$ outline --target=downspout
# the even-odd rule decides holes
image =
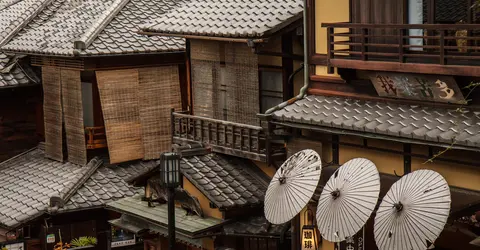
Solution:
[[[303,16],[303,20],[304,50],[304,61],[303,65],[304,71],[304,84],[300,91],[298,95],[282,103],[267,110],[265,113],[267,115],[272,113],[287,106],[288,105],[293,103],[298,100],[302,99],[305,95],[309,86],[309,75],[308,52],[308,40],[307,33],[308,29],[307,20],[307,0],[304,0]]]

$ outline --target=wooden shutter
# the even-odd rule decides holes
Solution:
[[[42,78],[44,94],[44,113],[45,135],[45,153],[46,157],[59,161],[63,161],[63,128],[62,124],[63,122],[62,109],[61,86],[61,70],[54,67],[42,67]]]
[[[259,121],[256,115],[260,112],[259,105],[259,84],[258,61],[258,56],[252,52],[250,48],[246,44],[236,43],[229,43],[225,45],[225,58],[226,74],[225,79],[227,90],[227,115],[228,121],[245,124],[254,125],[259,125]]]
[[[134,69],[124,70],[98,71],[96,73],[104,119],[107,137],[107,141],[111,163],[117,163],[144,158],[144,149],[142,139],[142,132],[139,111],[139,91],[138,70]]]
[[[68,161],[75,164],[84,165],[87,163],[87,155],[84,128],[81,81],[79,70],[71,70],[61,69],[62,94],[64,123],[65,122],[67,148],[68,152]]]
[[[194,115],[218,119],[225,119],[225,113],[222,96],[220,93],[225,86],[222,70],[224,70],[224,66],[221,65],[224,55],[224,48],[222,43],[215,41],[191,40],[192,72],[193,105]]]
[[[143,68],[138,70],[139,74],[139,86],[140,108],[140,118],[142,129],[142,138],[144,149],[144,159],[148,160],[160,158],[161,153],[171,150],[171,135],[170,112],[173,107],[176,111],[181,110],[181,97],[178,66],[168,66],[166,67]]]

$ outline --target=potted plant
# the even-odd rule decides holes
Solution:
[[[84,237],[80,237],[72,240],[70,244],[71,246],[70,250],[79,249],[83,249],[92,248],[97,244],[97,240],[95,237],[85,236]]]

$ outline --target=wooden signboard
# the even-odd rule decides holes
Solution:
[[[368,75],[373,84],[379,96],[418,100],[460,104],[464,104],[465,100],[461,91],[453,77],[447,76],[426,75],[412,74],[405,74],[385,72],[376,72]]]

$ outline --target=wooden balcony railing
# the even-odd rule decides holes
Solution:
[[[327,64],[331,73],[334,67],[361,69],[401,71],[416,73],[426,73],[433,70],[433,74],[451,74],[460,73],[466,75],[478,75],[480,63],[480,24],[391,24],[387,25],[379,24],[333,23],[325,23],[321,25],[327,29]]]
[[[106,148],[107,146],[106,136],[105,127],[101,126],[102,127],[87,127],[85,128],[87,149],[91,149]]]
[[[254,126],[190,115],[183,112],[172,112],[172,139],[173,143],[192,142],[202,143],[210,147],[213,152],[217,152],[269,163],[277,157],[281,157],[285,155],[284,144],[273,143],[266,129],[259,126]]]

